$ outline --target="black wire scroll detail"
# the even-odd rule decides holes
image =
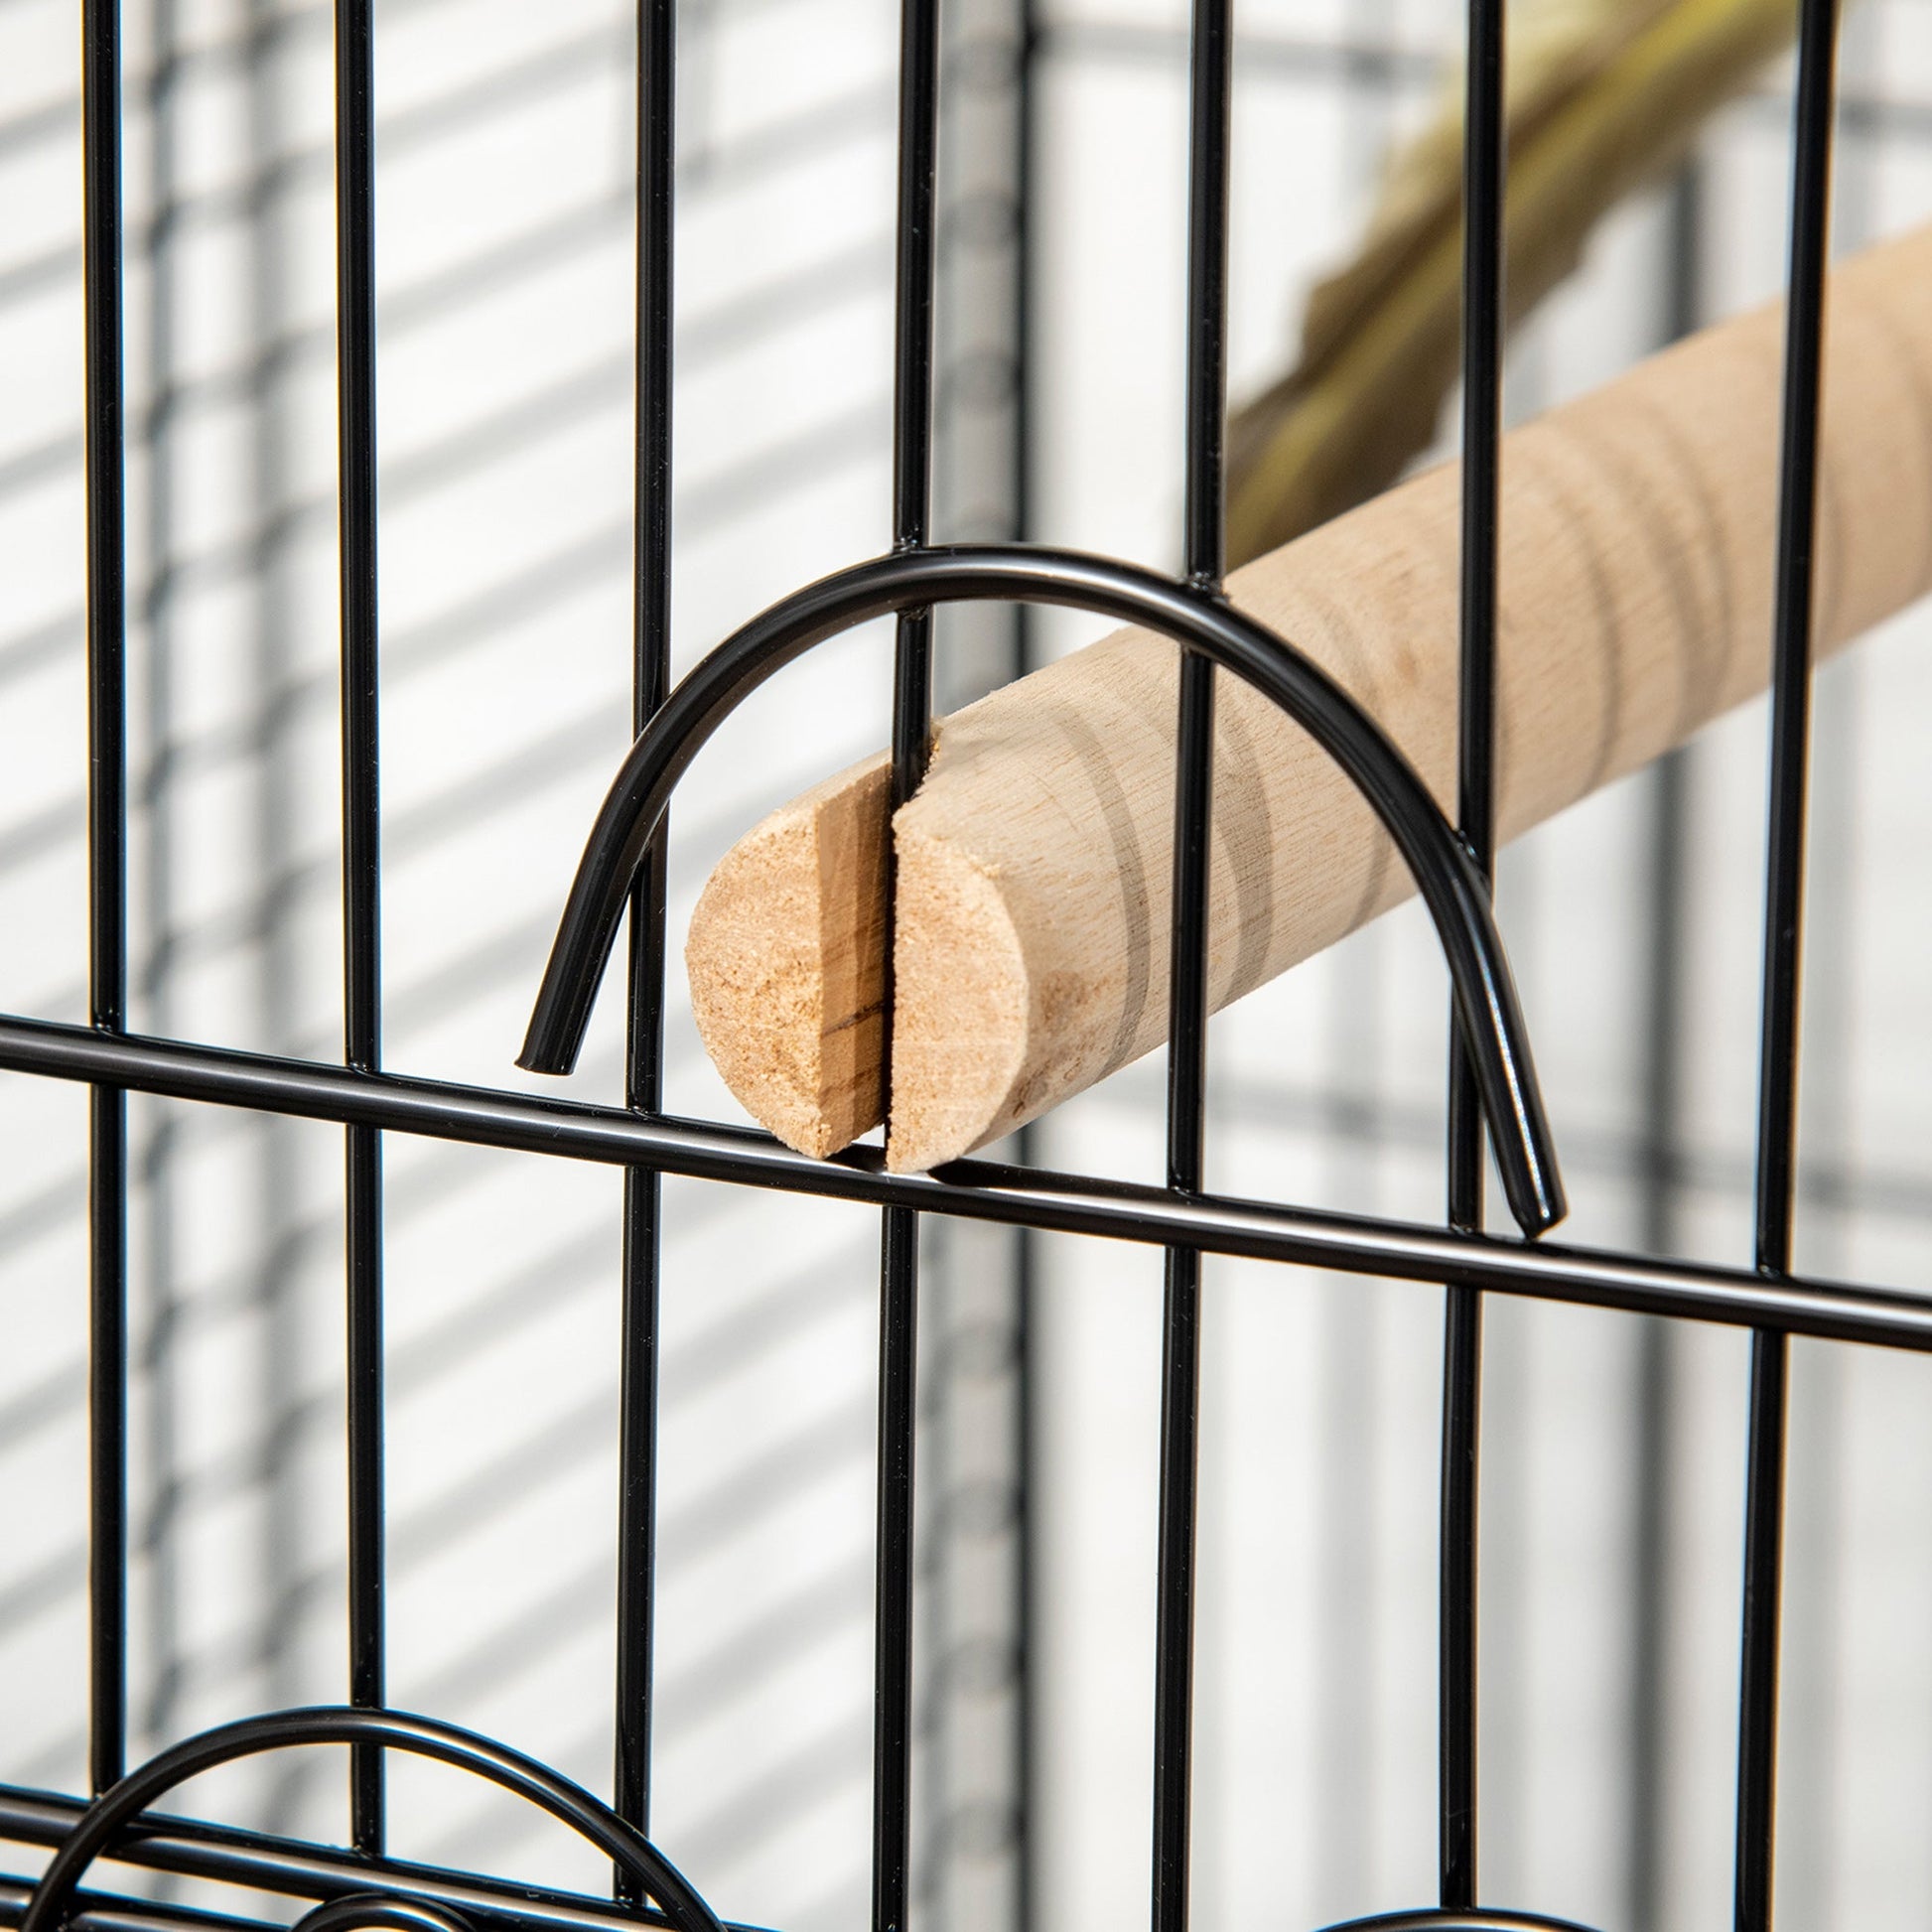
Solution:
[[[449,1907],[394,1892],[371,1891],[346,1894],[324,1901],[300,1917],[292,1932],[475,1932],[469,1920]]]
[[[1435,1907],[1347,1921],[1324,1928],[1324,1932],[1590,1932],[1577,1922],[1538,1915],[1495,1910]]]
[[[791,594],[753,620],[696,665],[633,745],[600,810],[568,897],[518,1062],[531,1071],[565,1074],[575,1063],[636,868],[678,781],[708,737],[755,688],[815,644],[857,623],[888,613],[951,602],[1006,601],[1066,606],[1148,626],[1242,677],[1300,723],[1342,768],[1385,824],[1417,882],[1445,949],[1511,1210],[1526,1235],[1537,1236],[1563,1219],[1567,1206],[1523,1016],[1478,867],[1412,766],[1353,699],[1311,660],[1220,598],[1119,561],[1043,547],[988,544],[925,548],[864,562]]]
[[[536,1760],[469,1730],[414,1715],[347,1707],[315,1707],[249,1718],[205,1731],[166,1750],[101,1794],[81,1817],[41,1877],[21,1922],[21,1932],[62,1932],[78,1883],[91,1862],[110,1853],[124,1828],[171,1788],[222,1763],[293,1745],[359,1744],[401,1749],[474,1773],[536,1804],[600,1849],[639,1884],[678,1932],[724,1932],[719,1920],[699,1893],[643,1836],[593,1795]],[[390,1932],[466,1932],[456,1914],[386,1894],[351,1894],[325,1904],[300,1922],[310,1932],[350,1932],[350,1928],[388,1928]]]

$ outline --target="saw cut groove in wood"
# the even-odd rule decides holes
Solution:
[[[1166,1026],[1177,649],[1162,638],[1127,629],[1056,662],[941,722],[927,782],[892,823],[898,872],[888,1163],[918,1172],[987,1144],[1163,1043]],[[1702,334],[1507,437],[1502,465],[1498,822],[1507,840],[1656,757],[1767,684],[1783,311],[1774,306]],[[886,762],[883,755],[819,785],[758,827],[721,862],[696,908],[686,949],[698,1026],[726,1081],[757,1119],[797,1149],[830,1154],[884,1118]],[[1865,252],[1832,278],[1820,483],[1817,649],[1834,650],[1932,589],[1932,227]],[[1232,575],[1230,599],[1327,668],[1383,726],[1447,806],[1453,790],[1457,655],[1458,470],[1451,464],[1410,482]],[[1386,837],[1350,784],[1299,729],[1236,678],[1222,677],[1216,719],[1209,985],[1216,1010],[1370,920],[1414,890]]]

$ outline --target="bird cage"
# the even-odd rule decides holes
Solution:
[[[1199,1922],[1625,1928],[1908,1922],[1932,1893],[1914,1798],[1932,1795],[1932,1686],[1917,1639],[1932,1463],[1912,1352],[1932,1345],[1923,889],[1924,613],[1813,673],[1827,263],[1925,209],[1932,66],[1911,0],[1798,0],[1795,56],[1705,125],[1690,156],[1597,230],[1578,274],[1505,345],[1505,17],[1356,0],[1175,8],[1014,0],[558,0],[14,2],[0,14],[1,392],[0,886],[6,896],[0,1392],[0,1906],[31,1932],[74,1919],[125,1932],[589,1932],[612,1924],[1076,1928],[1151,1908],[1156,1932]],[[900,1174],[871,1142],[816,1160],[751,1129],[699,1049],[676,953],[700,885],[734,838],[782,799],[887,744],[896,801],[920,787],[938,717],[1127,621],[1180,647],[1168,1047],[972,1159]],[[1502,430],[1706,321],[1784,295],[1770,697],[1499,854],[1495,707]],[[1385,146],[1432,108],[1447,69],[1462,74],[1460,371],[1443,447],[1462,457],[1457,795],[1445,813],[1357,702],[1225,598],[1228,407],[1276,372],[1293,310],[1353,228]],[[1389,829],[1423,896],[1208,1025],[1213,705],[1249,682],[1337,759]]]

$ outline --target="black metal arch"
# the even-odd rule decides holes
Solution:
[[[21,1922],[21,1932],[61,1932],[76,1886],[90,1863],[111,1851],[122,1828],[169,1790],[201,1773],[236,1759],[292,1746],[338,1744],[387,1747],[429,1757],[474,1773],[536,1804],[598,1848],[652,1897],[678,1932],[724,1932],[719,1920],[699,1893],[641,1833],[588,1791],[539,1762],[475,1732],[415,1715],[347,1707],[309,1707],[247,1719],[209,1729],[169,1748],[117,1782],[90,1805],[44,1871]],[[346,1932],[347,1927],[387,1926],[394,1932],[455,1932],[456,1920],[447,1926],[410,1902],[416,1917],[403,1922],[397,1897],[361,1898],[361,1914],[330,1913],[358,1902],[354,1895],[326,1904],[302,1922],[318,1932]]]
[[[1324,1932],[1591,1932],[1576,1922],[1540,1915],[1503,1911],[1435,1907],[1350,1920],[1324,1928]]]
[[[368,1891],[344,1894],[324,1901],[301,1916],[292,1932],[475,1932],[469,1919],[448,1906],[391,1891]]]
[[[1523,1016],[1480,871],[1416,771],[1351,696],[1313,661],[1219,597],[1117,560],[1041,546],[990,544],[921,548],[878,558],[833,574],[775,603],[708,654],[682,681],[632,745],[597,816],[569,894],[518,1063],[531,1071],[563,1073],[573,1068],[633,879],[676,784],[710,735],[753,690],[816,644],[872,618],[952,602],[1005,601],[1069,607],[1144,625],[1235,672],[1304,727],[1349,777],[1389,830],[1427,904],[1448,961],[1511,1211],[1527,1235],[1539,1235],[1562,1219],[1567,1206]]]

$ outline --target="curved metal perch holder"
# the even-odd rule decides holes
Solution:
[[[1589,1928],[1568,1920],[1560,1920],[1540,1915],[1472,1908],[1436,1907],[1351,1920],[1324,1928],[1324,1932],[1590,1932]]]
[[[373,1890],[344,1894],[322,1902],[298,1919],[291,1932],[475,1932],[470,1919],[446,1906],[398,1892]]]
[[[1379,816],[1416,881],[1447,958],[1509,1206],[1524,1234],[1536,1236],[1562,1220],[1567,1206],[1520,1006],[1479,869],[1415,770],[1356,702],[1312,661],[1221,599],[1133,566],[1080,553],[1019,545],[959,545],[900,552],[838,572],[770,606],[703,659],[679,685],[632,746],[597,817],[569,895],[518,1063],[531,1071],[564,1074],[573,1068],[636,871],[677,782],[709,736],[753,690],[818,642],[875,617],[952,602],[999,601],[1064,606],[1138,624],[1207,656],[1273,700],[1329,754]]]
[[[63,1932],[81,1876],[96,1858],[110,1854],[125,1828],[173,1787],[225,1762],[290,1746],[324,1744],[376,1744],[430,1757],[478,1775],[537,1805],[585,1838],[632,1877],[678,1932],[724,1932],[720,1921],[699,1893],[637,1830],[592,1794],[548,1767],[489,1739],[447,1724],[401,1713],[346,1707],[314,1707],[255,1717],[215,1727],[171,1747],[113,1785],[88,1808],[47,1867],[21,1920],[21,1932]],[[351,1892],[320,1905],[300,1922],[315,1932],[465,1932],[461,1915],[400,1892]]]

